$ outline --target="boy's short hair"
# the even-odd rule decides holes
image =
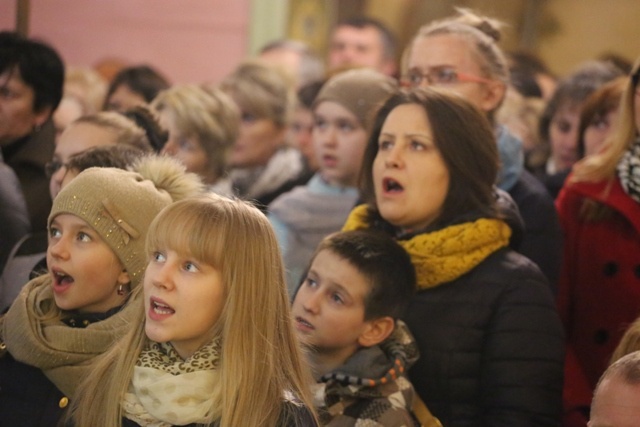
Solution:
[[[397,319],[403,315],[416,289],[416,274],[409,255],[401,246],[388,236],[380,232],[369,230],[355,230],[344,232],[338,232],[325,237],[318,246],[312,260],[323,250],[328,250],[347,261],[369,280],[370,289],[364,301],[365,307],[365,321],[388,316]]]

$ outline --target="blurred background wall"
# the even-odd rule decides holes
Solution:
[[[263,44],[276,38],[289,37],[304,40],[321,52],[325,50],[328,31],[337,20],[358,13],[371,15],[389,25],[402,44],[406,43],[422,24],[452,14],[455,6],[466,7],[491,15],[505,22],[503,46],[506,50],[525,49],[538,54],[559,75],[567,73],[580,62],[607,53],[615,53],[633,61],[640,53],[638,21],[640,17],[640,0],[106,0],[0,0],[0,29],[15,29],[18,5],[27,5],[26,24],[30,36],[42,38],[55,46],[69,65],[91,66],[108,57],[130,63],[150,63],[165,73],[172,82],[190,82],[217,81],[229,72],[242,59],[254,53]]]

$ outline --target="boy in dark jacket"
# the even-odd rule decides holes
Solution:
[[[317,248],[305,279],[298,289],[293,302],[292,313],[300,339],[312,349],[309,355],[317,382],[314,387],[315,403],[323,425],[353,426],[358,422],[374,426],[416,426],[411,410],[414,398],[414,388],[405,376],[406,370],[418,357],[417,347],[406,326],[399,320],[415,290],[415,271],[407,254],[398,244],[384,235],[367,231],[354,231],[332,234],[324,239]]]

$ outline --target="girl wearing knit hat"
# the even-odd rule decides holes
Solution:
[[[74,425],[112,427],[142,425],[164,426],[179,425],[256,426],[316,426],[308,389],[309,376],[292,327],[281,258],[270,224],[259,210],[245,202],[212,195],[176,202],[162,211],[150,226],[146,247],[149,260],[143,282],[144,297],[135,301],[136,316],[129,333],[95,364],[95,368],[80,386],[70,414]]]
[[[182,165],[170,158],[149,158],[139,161],[133,172],[112,168],[91,168],[79,174],[56,197],[48,220],[49,242],[47,253],[48,273],[27,283],[8,311],[0,319],[0,409],[3,425],[55,425],[81,378],[87,374],[89,366],[95,357],[104,352],[128,329],[136,311],[135,305],[125,305],[140,283],[146,260],[144,244],[148,226],[160,210],[174,201],[201,192],[202,184],[196,176],[185,173]]]
[[[316,247],[325,236],[340,229],[358,199],[357,180],[372,118],[378,106],[396,90],[397,86],[394,80],[370,69],[354,69],[339,74],[331,78],[320,91],[314,103],[315,124],[313,130],[313,143],[320,170],[305,186],[297,187],[276,199],[269,207],[269,218],[276,230],[287,270],[287,282],[290,293],[294,291]]]

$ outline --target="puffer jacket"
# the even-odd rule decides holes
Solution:
[[[417,392],[434,415],[447,427],[497,427],[558,426],[561,414],[564,346],[562,328],[547,281],[537,267],[527,258],[509,249],[504,248],[495,252],[468,273],[455,280],[418,292],[409,308],[405,320],[416,339],[422,356],[408,373]]]

